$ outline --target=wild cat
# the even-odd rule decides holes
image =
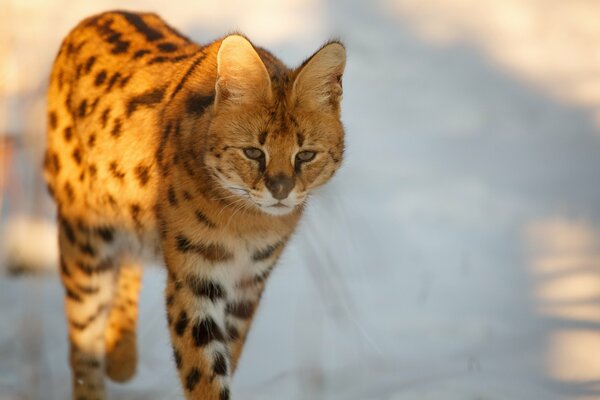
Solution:
[[[346,49],[339,41],[328,42],[297,68],[289,69],[266,50],[255,46],[242,35],[234,34],[205,45],[194,44],[154,14],[113,11],[84,19],[64,40],[53,67],[48,94],[48,142],[44,165],[48,189],[58,205],[60,262],[70,340],[70,362],[73,374],[73,399],[105,399],[104,374],[116,381],[125,381],[135,374],[137,302],[141,276],[140,256],[148,252],[164,260],[168,271],[165,300],[174,357],[186,399],[221,400],[230,399],[229,385],[265,283],[301,215],[309,192],[327,182],[341,165],[345,134],[339,117]]]

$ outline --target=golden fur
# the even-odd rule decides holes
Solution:
[[[298,222],[309,192],[328,181],[341,164],[344,132],[340,119],[341,79],[345,62],[345,50],[339,42],[329,42],[298,68],[290,70],[266,50],[253,46],[244,36],[233,34],[204,46],[194,44],[154,15],[115,11],[94,16],[81,22],[65,39],[53,67],[48,96],[48,146],[44,166],[48,189],[57,202],[60,227],[61,276],[66,290],[65,303],[71,346],[74,399],[105,399],[104,370],[113,380],[124,381],[134,375],[136,362],[135,331],[142,258],[149,256],[161,256],[167,267],[166,307],[175,360],[187,399],[228,400],[230,382],[267,277]]]

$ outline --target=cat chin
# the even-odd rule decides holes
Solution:
[[[287,215],[294,211],[296,207],[286,206],[281,207],[267,206],[258,206],[259,210],[266,214],[274,216],[282,216]]]

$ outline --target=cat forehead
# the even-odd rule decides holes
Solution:
[[[291,107],[287,102],[285,98],[281,98],[269,111],[265,130],[268,132],[278,132],[282,133],[292,131],[296,131],[301,129],[300,123],[301,119],[298,115],[298,107]]]

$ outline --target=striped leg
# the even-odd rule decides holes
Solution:
[[[226,307],[226,328],[231,354],[232,373],[236,370],[255,312],[257,308],[265,285],[264,280],[254,280],[247,282],[243,282],[237,286],[235,299],[230,299]]]
[[[204,276],[182,270],[176,276],[172,271],[169,275],[166,293],[167,312],[175,360],[187,400],[229,400],[230,369],[230,358],[224,330],[225,324],[225,291],[222,285]],[[194,265],[189,260],[177,265]],[[168,263],[170,271],[177,270],[174,265]]]
[[[59,245],[61,256],[61,276],[65,291],[65,307],[68,326],[70,345],[70,361],[73,377],[73,399],[77,400],[86,399],[94,399],[101,400],[105,398],[104,377],[104,333],[108,316],[111,299],[113,294],[114,272],[111,261],[99,261],[96,257],[98,249],[94,249],[86,237],[77,237],[71,223],[63,218],[60,225],[59,238]]]
[[[138,310],[138,302],[142,273],[140,265],[133,263],[123,263],[118,270],[116,292],[111,307],[105,336],[106,354],[106,370],[108,377],[117,382],[123,382],[129,380],[135,375],[137,362],[136,330]]]

